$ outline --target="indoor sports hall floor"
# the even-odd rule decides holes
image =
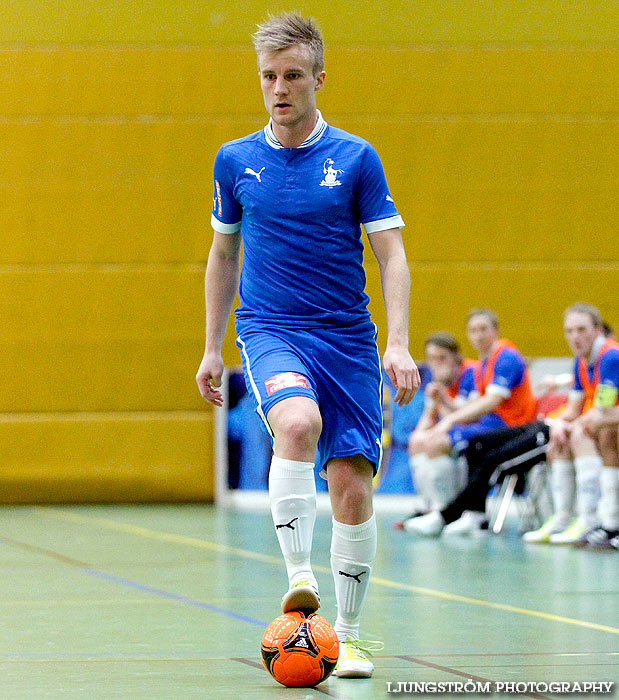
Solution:
[[[396,689],[398,681],[479,682],[619,681],[619,558],[616,552],[594,552],[544,546],[522,546],[513,523],[502,534],[473,539],[416,540],[392,528],[394,514],[379,513],[379,553],[362,629],[364,638],[384,640],[385,650],[377,654],[375,676],[369,680],[330,679],[316,689],[287,689],[275,683],[260,666],[259,647],[263,629],[279,612],[279,600],[286,584],[269,514],[199,505],[158,506],[0,507],[0,700],[143,700],[347,698],[369,700],[387,697],[388,682]],[[333,623],[335,612],[329,565],[330,517],[323,511],[317,519],[314,560],[323,600],[322,613]],[[529,692],[525,697],[560,697],[551,693]]]

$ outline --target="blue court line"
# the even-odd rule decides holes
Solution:
[[[31,551],[57,560],[76,568],[88,575],[130,588],[155,595],[165,599],[172,600],[213,612],[235,619],[265,628],[269,623],[247,616],[182,595],[156,588],[95,569],[82,562],[63,555],[55,551],[45,548],[18,541],[13,539],[0,536],[0,544],[7,544]]]
[[[179,602],[245,622],[265,628],[269,623],[250,617],[182,595],[156,588],[98,570],[87,567],[80,567],[80,570],[88,575],[110,582],[119,584],[129,588],[145,592],[167,599]]]

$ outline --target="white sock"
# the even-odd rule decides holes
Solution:
[[[269,492],[272,514],[279,543],[285,562],[290,586],[296,580],[307,578],[315,584],[315,579],[310,562],[314,524],[316,515],[316,489],[313,463],[289,460],[273,456],[269,474]]]
[[[602,457],[591,455],[577,457],[573,460],[576,473],[577,499],[577,511],[579,516],[588,527],[595,527],[598,523],[597,510],[600,499],[600,479],[602,468]]]
[[[377,546],[377,530],[375,514],[367,521],[357,525],[344,524],[333,519],[333,527],[331,547],[331,566],[334,578],[337,609],[337,617],[334,627],[340,641],[345,641],[348,636],[358,640],[361,612],[367,593]]]
[[[457,488],[457,494],[461,492],[467,486],[469,478],[469,470],[468,463],[465,457],[461,456],[456,460]]]
[[[428,484],[428,477],[427,468],[428,458],[425,453],[420,453],[409,456],[409,465],[412,479],[416,492],[419,497],[423,507],[430,509],[431,501]]]
[[[602,470],[600,480],[601,496],[598,509],[599,516],[602,527],[610,531],[619,530],[619,467],[605,465]]]
[[[573,464],[571,460],[563,459],[557,459],[552,461],[550,471],[550,477],[552,496],[556,519],[564,523],[566,528],[572,519],[574,514],[575,480],[575,473]]]
[[[459,491],[458,487],[459,479],[457,462],[448,455],[442,455],[435,458],[429,458],[427,463],[428,485],[431,495],[431,505],[433,510],[442,510],[455,498]]]

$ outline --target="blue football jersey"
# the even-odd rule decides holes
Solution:
[[[213,229],[224,234],[241,232],[243,243],[243,262],[239,289],[241,305],[236,311],[237,319],[302,327],[338,323],[354,323],[369,319],[363,265],[362,223],[367,234],[404,225],[389,192],[381,162],[374,148],[364,139],[329,125],[319,115],[316,127],[300,147],[292,149],[282,147],[275,137],[270,124],[262,130],[223,145],[217,153],[214,169]]]

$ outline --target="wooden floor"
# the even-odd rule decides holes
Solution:
[[[616,552],[598,552],[521,544],[512,525],[500,535],[471,539],[418,540],[392,528],[393,514],[379,513],[379,552],[362,627],[363,638],[384,640],[385,649],[375,657],[376,672],[371,680],[330,679],[316,689],[286,689],[272,680],[260,665],[259,646],[264,627],[279,614],[279,598],[287,586],[269,513],[208,506],[158,506],[3,507],[0,516],[0,700],[186,700],[216,698],[299,700],[327,697],[371,700],[387,697],[388,681],[394,689],[399,681],[480,682],[619,681],[619,557]],[[335,609],[329,565],[330,516],[318,513],[314,561],[323,600],[322,614],[334,623]],[[550,693],[528,693],[527,697],[561,697]]]

